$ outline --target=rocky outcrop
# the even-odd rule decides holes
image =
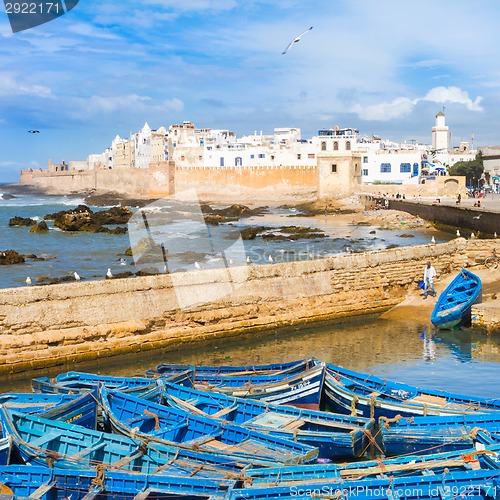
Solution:
[[[29,232],[32,233],[40,234],[47,233],[49,232],[49,228],[46,222],[42,221],[37,224],[31,227]]]
[[[36,221],[30,218],[25,218],[17,216],[15,216],[9,220],[9,226],[13,227],[18,226],[32,226],[36,224]]]
[[[109,234],[123,234],[127,232],[127,228],[121,228],[109,229],[104,226],[107,225],[127,223],[132,214],[131,210],[125,207],[114,207],[105,211],[93,212],[90,208],[85,205],[80,205],[73,209],[45,215],[44,220],[54,220],[54,225],[64,231],[83,231],[95,233],[105,232]]]
[[[19,254],[17,251],[13,250],[6,250],[0,252],[0,265],[10,265],[21,264],[25,262],[23,255]]]

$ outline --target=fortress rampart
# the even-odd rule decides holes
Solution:
[[[436,245],[425,245],[338,256],[315,260],[233,268],[229,273],[224,269],[219,272],[209,270],[153,276],[6,289],[0,290],[0,371],[8,374],[146,350],[216,337],[230,336],[322,320],[337,321],[348,317],[382,312],[401,302],[411,287],[416,287],[425,261],[431,258],[441,276],[453,272],[465,265],[472,266],[486,257],[494,246],[494,240],[467,241],[461,237],[447,243]],[[217,300],[202,303],[215,287],[234,291]],[[179,308],[179,299],[182,295],[199,300],[199,304],[186,308]]]

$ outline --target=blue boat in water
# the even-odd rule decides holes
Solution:
[[[485,413],[500,411],[500,399],[494,398],[484,398],[467,395],[450,393],[444,390],[422,388],[401,382],[386,380],[372,374],[360,373],[327,363],[324,384],[324,403],[330,410],[335,412],[378,419],[383,416],[393,418],[399,415],[405,417],[435,415],[454,415],[466,413]]]
[[[238,474],[249,462],[241,463],[235,458],[165,445],[157,442],[150,442],[119,435],[89,429],[76,425],[9,410],[0,406],[0,416],[2,428],[5,436],[10,437],[24,462],[33,465],[51,466],[61,468],[92,468],[97,467],[132,471],[150,474],[158,474],[226,478],[231,478]]]
[[[100,385],[126,392],[138,394],[148,391],[156,387],[156,381],[147,377],[135,377],[100,375],[90,373],[74,371],[58,374],[53,380],[47,377],[34,378],[31,383],[33,391],[39,393],[71,394],[84,393],[95,389]],[[192,386],[194,374],[192,367],[187,366],[185,369],[177,371],[173,373],[164,373],[164,378],[179,384]]]
[[[447,287],[440,295],[431,315],[431,321],[436,328],[441,329],[452,329],[461,325],[470,325],[471,319],[471,309],[473,304],[482,302],[482,283],[480,278],[476,275],[464,268],[463,268]]]
[[[478,433],[482,431],[494,436],[500,436],[500,411],[490,413],[480,413],[449,416],[435,416],[388,419],[384,417],[379,418],[379,425],[381,440],[386,454],[391,455],[436,453],[442,451],[462,450],[473,447]]]
[[[225,498],[227,493],[234,486],[235,480],[198,478],[157,474],[129,473],[131,472],[105,469],[63,469],[23,465],[7,466],[0,466],[0,494],[14,495],[16,499],[27,498],[35,500],[73,499],[126,500],[138,499],[159,500],[173,499],[198,500],[217,500]]]
[[[207,416],[196,415],[184,409],[168,407],[127,394],[100,387],[100,399],[106,426],[113,432],[136,437],[146,442],[156,442],[189,450],[196,450],[254,465],[268,466],[277,463],[303,463],[316,459],[319,449],[306,444],[270,435],[227,422],[223,422]]]
[[[280,437],[293,440],[319,448],[319,458],[339,459],[352,459],[362,456],[370,444],[371,433],[375,423],[373,419],[369,419],[301,408],[285,405],[276,405],[248,398],[234,398],[215,392],[201,391],[164,381],[162,385],[164,391],[162,399],[164,404],[183,409],[195,415],[207,416]]]

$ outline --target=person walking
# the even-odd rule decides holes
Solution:
[[[426,299],[429,292],[433,296],[437,296],[434,287],[434,280],[436,276],[436,269],[432,266],[430,261],[428,261],[424,270],[424,279],[423,277],[424,285],[424,299]],[[430,287],[430,292],[428,291]]]

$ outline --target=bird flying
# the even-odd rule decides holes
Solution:
[[[313,29],[313,26],[310,27],[310,28],[299,35],[292,40],[285,49],[282,53],[282,54],[286,54],[293,44],[299,42],[302,36],[309,32],[309,31]]]
[[[473,219],[480,219],[480,218],[482,214],[477,215],[479,216],[474,216]]]
[[[41,131],[32,129],[27,131],[30,133],[33,134],[41,133],[39,132]]]

